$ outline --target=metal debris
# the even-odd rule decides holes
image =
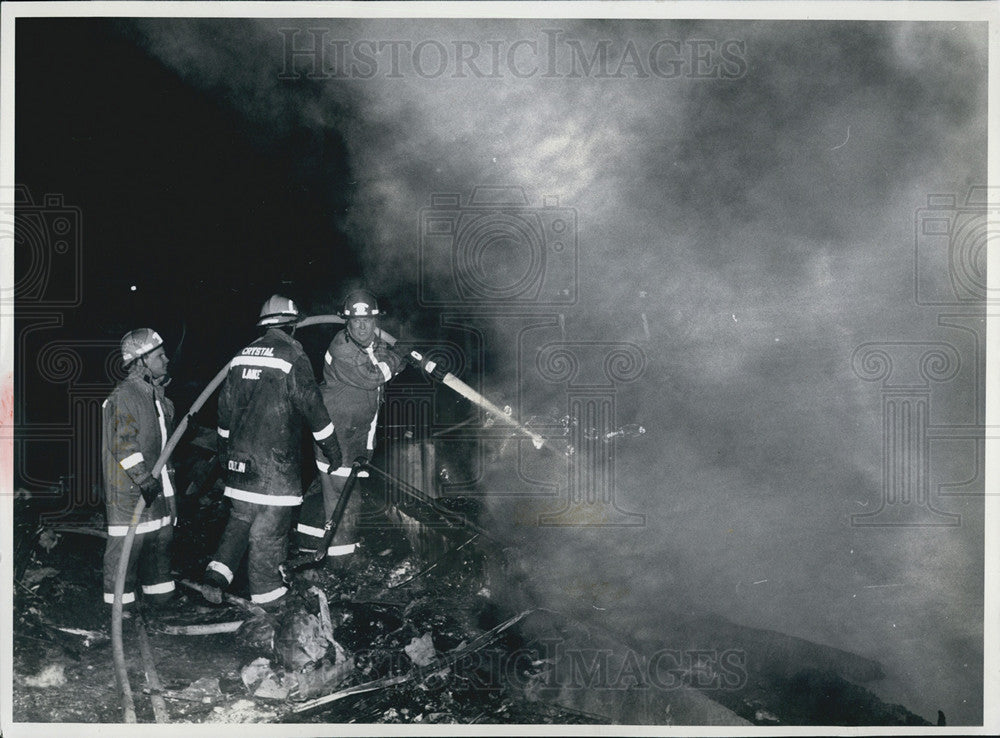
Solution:
[[[414,637],[408,645],[404,647],[404,651],[414,664],[421,667],[426,666],[435,661],[437,653],[434,647],[431,632],[428,631],[418,638]]]
[[[169,635],[176,635],[197,636],[236,632],[244,625],[244,620],[201,624],[179,625],[163,625],[158,628],[158,631]]]

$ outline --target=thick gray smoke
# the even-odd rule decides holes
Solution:
[[[956,721],[978,719],[981,704],[982,517],[979,497],[949,501],[949,510],[964,515],[961,529],[851,527],[851,515],[877,506],[882,488],[882,405],[877,385],[860,381],[851,366],[854,350],[867,342],[952,340],[932,309],[918,307],[913,298],[914,215],[932,193],[963,194],[986,179],[986,28],[952,23],[425,21],[141,21],[128,28],[151,52],[193,85],[231,105],[261,140],[296,126],[343,137],[351,168],[350,206],[341,226],[359,250],[367,281],[385,295],[448,296],[454,265],[446,259],[420,261],[422,214],[436,192],[469,196],[476,186],[520,186],[533,206],[552,196],[576,212],[577,302],[542,310],[515,304],[520,313],[562,314],[562,324],[523,335],[524,322],[494,315],[486,324],[490,360],[483,385],[488,396],[520,401],[521,418],[568,415],[566,387],[537,379],[536,351],[547,342],[625,342],[642,349],[643,376],[614,386],[615,427],[639,423],[645,430],[603,446],[614,458],[614,490],[619,508],[646,516],[643,528],[537,528],[537,515],[560,507],[573,461],[562,454],[519,460],[510,446],[494,459],[485,480],[498,530],[517,540],[550,607],[599,607],[631,632],[652,631],[670,609],[702,608],[877,658],[889,672],[881,694],[928,717],[941,707]],[[974,422],[969,396],[979,391],[967,366],[957,380],[934,395],[935,411],[952,423]],[[519,474],[556,484],[556,499],[504,496],[523,489]],[[327,43],[322,73],[309,80],[313,60],[286,51],[310,48],[318,37]],[[963,479],[973,461],[957,448],[951,471]],[[496,271],[511,268],[499,254],[487,263]]]

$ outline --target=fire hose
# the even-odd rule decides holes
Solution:
[[[416,366],[460,395],[487,412],[501,422],[511,427],[529,439],[537,450],[545,445],[545,438],[527,428],[512,417],[473,388],[450,373],[444,371],[433,361],[428,359],[416,351],[409,351],[405,358],[408,362]],[[322,323],[346,322],[340,316],[328,315],[320,315],[303,319],[298,323],[299,327]],[[389,346],[394,346],[398,343],[397,339],[382,329],[376,329],[379,335]]]
[[[124,722],[131,723],[137,722],[133,697],[126,670],[122,636],[122,625],[124,585],[137,524],[146,506],[145,500],[140,496],[135,506],[128,530],[124,540],[116,576],[112,609],[111,637],[116,679],[123,703]],[[228,372],[228,362],[206,387],[193,404],[165,445],[151,472],[154,478],[160,473],[187,428],[190,419],[204,404],[224,380]]]
[[[145,500],[140,496],[136,504],[124,541],[115,582],[111,626],[112,651],[117,685],[122,697],[124,722],[137,723],[134,701],[125,663],[122,632],[124,585],[136,528],[146,505]],[[531,440],[536,449],[541,449],[545,444],[544,438],[526,428],[474,389],[417,352],[411,350],[406,360],[416,365],[454,391],[488,412],[498,420],[514,428]],[[158,476],[178,444],[192,418],[222,383],[227,375],[229,367],[228,361],[197,398],[170,437],[153,467],[151,474],[154,478]],[[461,518],[461,524],[485,535],[490,535],[470,521],[440,507],[434,501],[413,488],[403,490],[408,494],[433,507],[446,517]],[[306,327],[310,325],[347,322],[343,317],[336,315],[318,315],[303,319],[297,323],[297,327]],[[397,339],[379,328],[379,336],[393,347],[397,343]],[[401,485],[405,484],[370,466],[374,471]]]
[[[367,463],[364,457],[360,457],[352,463],[352,468],[333,512],[324,525],[324,533],[314,553],[286,561],[279,566],[279,572],[286,583],[291,583],[291,576],[293,572],[306,567],[321,564],[327,557],[327,550],[336,533],[345,513],[347,505],[358,477],[359,472],[367,468]]]

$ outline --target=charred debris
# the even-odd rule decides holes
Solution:
[[[175,573],[183,594],[169,613],[136,612],[123,625],[138,722],[241,723],[360,723],[758,725],[928,725],[901,706],[884,703],[864,685],[884,676],[879,664],[857,655],[771,631],[743,627],[720,617],[675,613],[655,642],[636,640],[593,609],[559,613],[544,607],[545,597],[533,588],[530,566],[518,550],[493,538],[480,498],[422,496],[419,486],[396,480],[410,490],[384,498],[365,493],[361,553],[339,571],[307,566],[289,577],[293,596],[280,614],[270,614],[234,594],[213,608],[199,596],[196,581],[225,523],[225,509],[210,430],[198,427],[176,457],[181,494],[174,548]],[[100,597],[104,520],[98,505],[66,510],[67,488],[44,494],[18,493],[15,500],[14,562],[13,711],[16,722],[121,722],[109,643],[108,613]],[[707,645],[723,658],[688,659],[692,645]],[[407,477],[433,485],[434,475],[416,468]],[[406,457],[427,462],[434,449],[418,449]]]

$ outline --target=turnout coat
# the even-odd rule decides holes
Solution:
[[[295,506],[301,503],[301,429],[304,422],[327,458],[339,464],[341,460],[333,425],[323,404],[311,365],[300,344],[280,329],[271,328],[260,338],[242,350],[231,360],[227,377],[219,397],[218,428],[220,458],[226,475],[226,496],[248,502],[273,506]]]

